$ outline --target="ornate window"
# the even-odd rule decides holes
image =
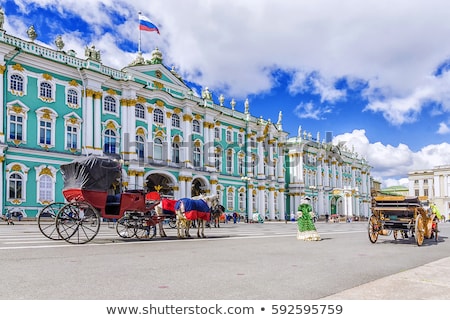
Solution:
[[[222,153],[222,151],[220,147],[216,147],[215,154],[215,167],[217,172],[221,172]]]
[[[172,117],[172,127],[176,128],[180,128],[180,119],[179,115],[175,114],[173,114]]]
[[[17,173],[14,173],[9,176],[9,199],[23,199],[23,188],[23,179],[21,175]]]
[[[228,151],[227,149],[226,162],[226,171],[228,174],[232,174],[233,170],[233,152],[230,148]]]
[[[45,108],[39,108],[36,112],[38,123],[38,133],[37,131],[38,139],[38,144],[42,147],[47,149],[55,146],[55,133],[56,119],[58,115],[52,110]]]
[[[40,83],[39,96],[41,98],[48,99],[52,99],[52,92],[53,92],[51,83],[46,82],[42,82]]]
[[[198,168],[199,167],[201,166],[201,151],[200,146],[195,146],[193,152],[193,166]]]
[[[39,198],[40,202],[50,203],[53,199],[53,187],[54,185],[52,179],[49,175],[41,175],[39,178],[39,186],[38,184],[39,192]]]
[[[242,133],[238,133],[238,144],[241,145],[243,144],[243,134]]]
[[[16,74],[12,74],[10,77],[10,91],[24,93],[24,78],[20,75]]]
[[[219,127],[215,127],[214,130],[214,135],[215,139],[220,140],[220,129]]]
[[[154,151],[153,156],[155,160],[162,160],[163,152],[163,147],[162,140],[159,138],[155,138],[154,141]]]
[[[141,104],[136,104],[135,109],[135,117],[138,119],[145,119],[145,109],[143,105]]]
[[[245,175],[244,168],[244,155],[241,151],[238,155],[238,173],[240,176],[244,176]]]
[[[172,145],[172,162],[176,164],[179,164],[180,162],[180,147],[179,143],[175,142]]]
[[[163,111],[159,109],[155,109],[153,115],[154,116],[153,119],[155,123],[164,124],[164,116]]]
[[[68,89],[67,94],[67,104],[70,105],[78,105],[78,92],[76,90],[72,89]]]
[[[9,127],[10,125],[9,138],[10,140],[21,141],[23,140],[23,125],[24,121],[23,120],[23,116],[19,115],[11,114],[10,116]]]
[[[106,96],[104,99],[103,104],[104,102],[104,111],[109,112],[116,113],[117,111],[117,106],[116,99],[111,96]]]
[[[246,196],[244,190],[240,190],[239,193],[239,209],[241,212],[245,211],[246,207]]]
[[[227,189],[227,210],[231,211],[234,210],[234,189],[230,187],[230,188]]]
[[[226,132],[226,141],[228,142],[232,142],[232,131],[228,129]]]
[[[193,132],[197,133],[201,133],[200,130],[200,124],[198,120],[193,120]]]
[[[104,147],[103,149],[104,153],[116,154],[117,142],[117,135],[115,131],[111,129],[107,129],[104,133]]]
[[[136,151],[139,159],[144,159],[145,144],[145,140],[143,136],[141,135],[136,135]]]
[[[66,127],[66,148],[69,149],[78,149],[78,135],[79,137],[78,131],[78,127],[70,125]]]

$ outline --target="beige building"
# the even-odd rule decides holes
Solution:
[[[437,166],[430,169],[413,171],[408,173],[409,185],[409,195],[416,196],[427,196],[432,203],[435,203],[440,212],[449,218],[450,213],[450,165],[443,165],[441,166]]]

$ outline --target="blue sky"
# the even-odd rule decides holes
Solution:
[[[199,92],[204,87],[208,87],[216,100],[222,93],[227,106],[234,97],[237,110],[243,110],[245,98],[250,99],[250,113],[276,122],[280,110],[283,114],[283,129],[295,137],[300,126],[315,137],[319,131],[322,140],[328,130],[333,132],[335,141],[344,141],[373,166],[372,175],[386,186],[404,184],[408,172],[450,163],[450,25],[447,21],[450,3],[444,0],[395,0],[389,1],[361,0],[239,0],[114,0],[9,0],[0,2],[6,16],[4,28],[9,34],[27,39],[26,29],[33,24],[38,34],[37,43],[54,48],[55,36],[62,35],[66,51],[72,49],[83,59],[85,46],[95,45],[101,52],[103,64],[120,69],[126,66],[135,58],[138,47],[138,11],[150,18],[158,26],[160,33],[143,31],[141,44],[144,57],[148,59],[155,46],[163,52],[165,66],[172,67]]]

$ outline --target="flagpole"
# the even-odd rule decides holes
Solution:
[[[141,30],[139,26],[139,20],[138,21],[139,35],[138,50],[139,55],[141,52]],[[139,10],[138,15],[141,15],[141,13]]]

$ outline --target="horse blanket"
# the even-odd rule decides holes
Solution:
[[[207,204],[204,200],[195,200],[188,198],[182,198],[176,203],[175,208],[176,210],[180,210],[181,203],[183,203],[185,211],[184,214],[187,220],[195,220],[200,219],[210,221],[210,209]]]
[[[164,215],[175,215],[175,206],[177,202],[177,200],[167,199],[162,199],[161,203],[162,207],[162,211]]]

